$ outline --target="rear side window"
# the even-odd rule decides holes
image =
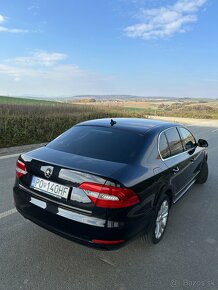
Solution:
[[[172,128],[165,131],[166,137],[168,141],[169,146],[171,154],[171,156],[174,156],[178,154],[183,152],[183,146],[178,132],[176,128]]]
[[[92,158],[97,159],[110,161],[114,162],[125,163],[129,163],[133,161],[138,155],[142,151],[145,141],[144,135],[132,132],[117,129],[113,128],[109,128],[90,126],[75,126],[48,144],[47,147],[53,149],[69,153]]]
[[[185,150],[189,150],[195,147],[195,144],[196,142],[194,137],[186,128],[180,127],[179,130]]]
[[[159,150],[162,158],[165,159],[169,157],[170,157],[170,152],[167,140],[165,134],[166,133],[162,133],[160,136],[159,143]]]

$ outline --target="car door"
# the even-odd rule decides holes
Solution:
[[[168,129],[161,133],[159,142],[164,142],[161,139],[166,138],[169,150],[162,158],[162,159],[169,169],[170,175],[170,183],[172,187],[175,200],[183,192],[190,182],[190,162],[188,154],[184,149],[180,135],[176,127],[173,127]]]
[[[204,157],[204,155],[201,149],[197,146],[196,147],[196,142],[195,138],[191,132],[187,129],[183,127],[178,127],[178,130],[181,137],[184,149],[187,154],[187,158],[189,159],[190,165],[190,172],[189,170],[190,178],[191,180],[195,179],[198,174],[200,170],[202,161]]]

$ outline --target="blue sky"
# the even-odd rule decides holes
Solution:
[[[27,0],[8,0],[0,2],[0,94],[9,95],[69,96],[81,94],[129,94],[143,96],[199,97],[218,98],[218,36],[217,21],[218,1],[212,0],[85,0],[65,0],[59,1],[43,0],[33,1]]]

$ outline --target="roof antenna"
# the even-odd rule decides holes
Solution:
[[[113,126],[117,123],[117,122],[112,119],[111,120],[110,125]]]

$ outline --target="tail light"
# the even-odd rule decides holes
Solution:
[[[95,239],[91,241],[96,244],[108,245],[111,245],[120,244],[124,242],[124,240],[109,240],[111,241],[105,240],[97,240]]]
[[[87,182],[80,184],[79,188],[83,190],[90,199],[96,206],[104,208],[123,208],[131,206],[136,204],[139,203],[139,199],[135,192],[134,191],[130,189],[117,187],[109,186],[93,183],[85,183]]]
[[[24,163],[19,160],[18,159],[16,166],[16,178],[18,178],[18,179],[27,173],[26,166]]]

